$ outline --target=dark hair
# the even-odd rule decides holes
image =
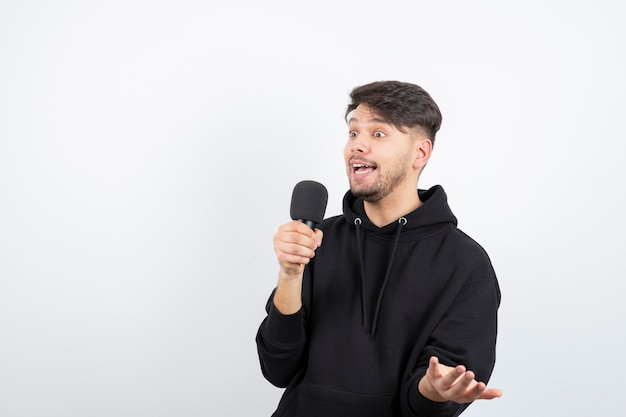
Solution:
[[[346,109],[345,118],[362,103],[370,107],[389,124],[404,132],[406,128],[421,127],[434,145],[435,136],[441,125],[442,115],[436,103],[427,92],[418,85],[396,81],[379,81],[359,86],[354,88],[350,94],[351,102]]]

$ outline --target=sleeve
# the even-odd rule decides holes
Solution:
[[[266,306],[267,317],[262,321],[257,333],[256,340],[261,369],[265,378],[275,386],[283,388],[287,386],[304,365],[304,355],[306,344],[305,322],[303,310],[290,315],[285,315],[279,312],[274,305],[273,300],[274,293],[273,291]]]
[[[497,330],[497,311],[499,307],[501,296],[495,273],[488,258],[486,258],[474,267],[446,308],[442,316],[428,337],[425,347],[415,355],[412,363],[416,365],[405,379],[401,389],[402,406],[403,416],[455,417],[462,413],[470,404],[460,404],[450,401],[441,403],[432,401],[422,396],[417,387],[420,380],[425,374],[430,356],[437,356],[442,364],[450,366],[463,365],[474,372],[477,380],[487,383],[495,366],[495,353]]]

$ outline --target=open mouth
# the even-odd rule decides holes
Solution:
[[[362,175],[370,173],[374,171],[377,167],[374,165],[367,164],[361,163],[352,163],[352,168],[354,173],[358,175]]]

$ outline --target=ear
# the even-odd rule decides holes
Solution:
[[[431,140],[424,136],[421,136],[415,139],[415,158],[413,162],[413,167],[417,169],[422,170],[427,163],[430,158],[432,151],[433,146]]]

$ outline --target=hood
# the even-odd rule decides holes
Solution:
[[[403,216],[407,221],[403,228],[403,234],[408,233],[412,237],[415,233],[424,232],[428,232],[432,227],[436,227],[446,223],[450,224],[457,225],[457,219],[452,212],[447,203],[447,196],[444,190],[439,184],[427,190],[417,190],[420,199],[424,204],[414,211]],[[394,234],[397,228],[397,222],[393,222],[383,227],[379,227],[370,222],[365,212],[363,199],[355,197],[349,190],[345,195],[343,201],[343,208],[344,216],[350,224],[354,224],[356,219],[360,218],[362,222],[360,227],[370,232],[381,234]]]
[[[368,218],[365,212],[363,199],[355,197],[349,190],[344,197],[343,204],[344,216],[348,222],[355,226],[355,236],[359,257],[361,275],[360,279],[361,287],[361,305],[362,325],[371,339],[375,339],[378,321],[386,287],[389,280],[396,250],[398,243],[402,241],[411,241],[447,225],[457,225],[457,220],[448,205],[446,193],[441,186],[437,185],[427,190],[416,190],[423,204],[417,209],[401,217],[396,221],[382,227],[375,226]],[[364,240],[369,233],[381,236],[389,235],[393,242],[386,270],[373,312],[369,313],[364,290],[367,273],[365,267],[363,245]]]

